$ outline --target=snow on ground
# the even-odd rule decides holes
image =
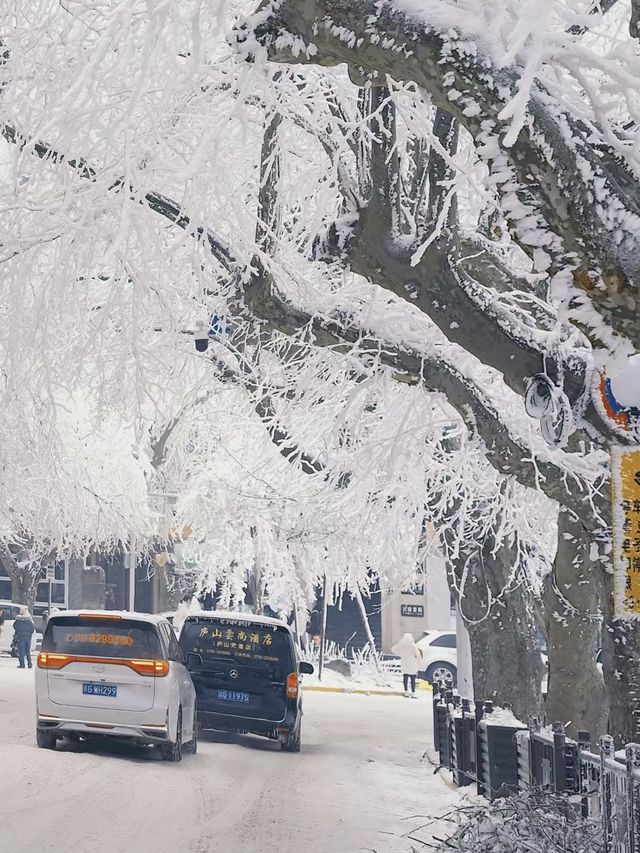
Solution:
[[[324,671],[321,680],[318,677],[317,667],[312,676],[305,676],[303,682],[305,687],[309,686],[318,687],[318,686],[345,689],[352,689],[357,686],[360,687],[360,684],[357,685],[352,678],[339,672],[328,669]]]
[[[365,674],[352,676],[346,675],[327,668],[323,673],[321,681],[318,677],[317,671],[311,676],[304,676],[304,687],[311,687],[336,688],[348,691],[353,690],[363,690],[379,692],[383,691],[395,692],[403,690],[402,677],[388,676],[384,675],[377,677]],[[428,683],[418,680],[418,686],[420,690],[430,689]]]
[[[348,690],[352,689],[393,690],[401,689],[402,685],[401,681],[394,684],[391,679],[370,677],[365,676],[359,677],[350,676],[327,668],[323,673],[321,681],[318,677],[317,668],[313,675],[304,677],[304,685],[307,686],[339,688]]]
[[[417,702],[399,697],[306,693],[302,751],[300,755],[281,753],[275,743],[260,738],[210,733],[203,736],[197,756],[186,755],[179,766],[162,762],[155,751],[116,744],[101,746],[59,744],[55,753],[35,747],[33,672],[18,670],[14,661],[2,658],[0,662],[0,818],[3,848],[16,853],[166,853],[299,853],[358,853],[409,853],[413,845],[407,835],[429,816],[449,811],[460,799],[422,757],[432,742],[430,693],[422,694]]]

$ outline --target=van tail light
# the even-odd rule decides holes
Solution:
[[[72,663],[94,663],[126,666],[141,675],[156,677],[166,677],[169,673],[169,661],[157,659],[123,659],[105,658],[90,656],[77,656],[46,652],[40,652],[37,661],[38,668],[58,670]]]
[[[296,699],[298,695],[299,685],[299,678],[298,673],[291,673],[287,678],[287,697],[291,699]]]
[[[165,660],[130,659],[132,660],[122,661],[139,674],[157,677],[166,677],[169,673],[169,662]]]
[[[64,667],[71,662],[72,657],[68,655],[44,652],[40,652],[37,661],[38,668],[58,670]]]
[[[118,614],[104,613],[79,613],[78,616],[80,618],[87,618],[101,620],[121,620],[122,616]]]

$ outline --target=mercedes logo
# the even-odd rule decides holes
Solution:
[[[237,678],[239,674],[237,670],[238,669],[231,669],[229,672],[229,677],[235,679]]]

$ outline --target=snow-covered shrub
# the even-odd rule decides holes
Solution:
[[[367,646],[360,650],[354,648],[351,652],[351,673],[352,677],[355,681],[364,682],[382,687],[386,687],[392,684],[393,678],[390,673],[386,670],[380,653]]]
[[[530,792],[516,796],[507,796],[486,804],[476,804],[461,808],[446,816],[445,820],[455,825],[455,829],[449,837],[442,838],[440,833],[436,844],[424,844],[424,848],[446,853],[604,853],[601,823],[595,820],[585,820],[579,815],[566,797],[537,792]]]

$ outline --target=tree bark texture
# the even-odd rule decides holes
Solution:
[[[476,701],[510,702],[515,714],[525,721],[531,715],[539,715],[542,705],[541,687],[543,670],[537,639],[534,599],[519,570],[514,571],[519,556],[514,545],[503,543],[494,554],[495,542],[488,536],[482,546],[461,554],[454,562],[454,577],[458,589],[464,584],[458,597],[459,606],[469,634],[471,648],[474,692]]]
[[[519,85],[516,69],[493,67],[485,55],[481,61],[474,52],[465,51],[466,43],[462,37],[460,50],[451,38],[451,30],[442,34],[391,4],[372,0],[272,0],[262,3],[258,13],[236,27],[238,51],[251,53],[252,38],[247,41],[248,32],[264,46],[273,61],[333,66],[345,63],[375,74],[412,82],[428,90],[435,104],[455,116],[477,142],[482,142],[490,132],[499,143],[519,186],[517,195],[536,217],[561,239],[550,250],[562,255],[562,245],[582,258],[587,269],[611,270],[613,274],[604,278],[604,287],[576,291],[589,298],[608,325],[640,346],[639,304],[640,254],[637,250],[637,236],[623,228],[609,228],[593,201],[595,185],[601,181],[612,201],[605,209],[618,209],[636,217],[640,212],[637,187],[626,178],[625,168],[605,146],[592,145],[587,129],[561,107],[538,81],[532,87],[528,106],[529,120],[521,129],[513,145],[503,145],[508,130],[501,112]],[[578,168],[581,161],[588,165],[588,170]],[[507,178],[505,190],[513,187]]]
[[[16,572],[12,572],[10,576],[11,582],[11,588],[12,602],[18,604],[24,604],[33,612],[40,575],[34,577],[29,568],[21,568]]]
[[[590,560],[591,537],[575,514],[563,508],[558,518],[558,546],[552,573],[545,578],[543,597],[549,664],[549,678],[546,705],[546,722],[551,723],[557,720],[565,723],[569,735],[575,738],[579,729],[589,731],[595,743],[599,735],[607,732],[608,710],[602,674],[595,661],[601,640],[600,604],[602,595],[601,569]]]
[[[40,563],[35,564],[31,562],[22,565],[6,543],[0,541],[0,563],[4,571],[9,577],[11,581],[11,591],[12,601],[17,604],[25,604],[32,612],[36,597],[37,589],[40,579]]]
[[[640,742],[640,622],[620,619],[616,619],[613,614],[613,579],[611,573],[607,572],[603,574],[605,591],[604,600],[605,617],[602,634],[602,652],[603,672],[610,708],[609,732],[614,738],[618,747],[631,742]]]

